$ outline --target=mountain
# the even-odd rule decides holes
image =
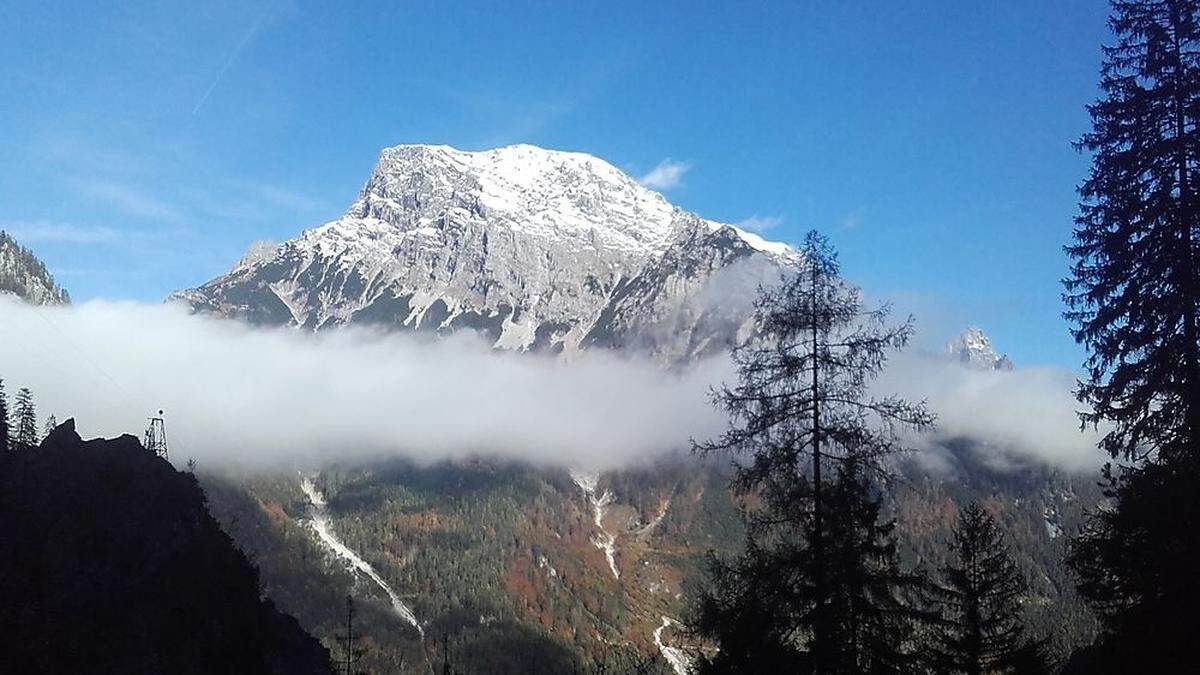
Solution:
[[[989,338],[980,328],[972,326],[963,331],[957,338],[948,342],[945,348],[946,354],[955,360],[969,367],[982,370],[1012,370],[1014,365],[1007,355],[1000,355],[994,348]]]
[[[345,459],[298,474],[201,475],[215,515],[245,553],[262,565],[264,592],[331,647],[343,631],[341,601],[348,593],[359,603],[364,668],[372,672],[682,672],[690,636],[679,628],[698,593],[708,552],[730,555],[743,545],[741,502],[729,492],[729,465],[667,455],[601,475],[482,457],[428,464],[396,459],[361,462]],[[520,145],[480,152],[415,145],[385,149],[364,187],[343,216],[281,244],[255,244],[226,275],[171,297],[200,311],[262,324],[321,330],[350,324],[432,333],[474,329],[498,349],[567,353],[590,349],[641,349],[671,365],[722,351],[748,335],[755,288],[801,262],[793,249],[681,210],[599,158]],[[1004,524],[1030,588],[1022,603],[1035,635],[1050,637],[1060,655],[1091,639],[1095,620],[1077,596],[1062,557],[1068,539],[1101,498],[1095,476],[1066,473],[974,439],[952,438],[903,464],[904,477],[887,496],[889,515],[896,518],[902,556],[915,569],[936,570],[944,563],[957,507],[978,500]],[[951,358],[987,371],[1013,367],[975,327],[946,347]]]
[[[23,247],[4,231],[0,231],[0,292],[13,294],[33,304],[45,305],[69,303],[69,294],[57,285],[43,263],[29,250]]]
[[[745,542],[737,508],[745,504],[729,492],[729,465],[683,456],[665,456],[599,475],[488,458],[426,464],[398,458],[361,464],[342,462],[307,475],[200,475],[216,516],[238,544],[261,566],[265,593],[329,645],[344,631],[339,599],[352,592],[360,609],[358,629],[364,637],[362,667],[369,672],[560,673],[679,673],[671,659],[693,642],[676,624],[687,619],[704,578],[706,553],[732,556]],[[953,518],[960,506],[977,500],[997,517],[1030,588],[1021,601],[1032,633],[1051,637],[1055,653],[1064,654],[1093,639],[1095,623],[1062,559],[1070,538],[1103,497],[1095,474],[1074,475],[1028,460],[996,461],[997,449],[958,439],[939,449],[939,468],[931,471],[919,456],[901,463],[903,474],[886,497],[888,513],[897,520],[901,557],[910,568],[934,572],[949,560]]]
[[[192,474],[178,472],[131,436],[83,442],[69,421],[53,430],[38,449],[0,453],[0,617],[0,673],[332,673],[327,650],[260,594],[258,572],[209,514],[203,493]]]
[[[474,329],[499,348],[553,352],[637,346],[671,362],[726,350],[749,326],[749,303],[757,286],[800,260],[790,247],[684,211],[604,161],[590,155],[517,145],[480,152],[463,152],[447,146],[403,145],[384,150],[363,189],[341,217],[276,246],[256,244],[230,272],[195,289],[173,293],[171,299],[188,303],[196,310],[245,319],[255,323],[319,328],[354,323],[430,332]]]

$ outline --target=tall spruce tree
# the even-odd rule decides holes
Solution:
[[[17,392],[14,403],[14,414],[12,440],[14,447],[20,450],[26,450],[36,447],[39,441],[38,437],[37,420],[35,406],[31,392],[28,388],[22,387]]]
[[[1114,1],[1110,24],[1118,40],[1104,49],[1101,85],[1105,97],[1089,107],[1093,128],[1077,145],[1093,154],[1092,172],[1079,189],[1083,200],[1072,243],[1065,248],[1074,259],[1065,297],[1075,338],[1091,352],[1086,364],[1088,378],[1078,390],[1081,400],[1091,405],[1084,422],[1112,424],[1101,445],[1115,458],[1195,461],[1200,433],[1200,343],[1198,337],[1200,278],[1197,268],[1200,220],[1197,167],[1200,162],[1200,30],[1195,0]]]
[[[894,521],[882,519],[880,495],[853,460],[838,466],[825,500],[829,560],[825,563],[828,582],[830,634],[833,638],[824,672],[871,673],[915,673],[920,663],[920,654],[911,648],[916,640],[914,628],[928,618],[918,607],[917,600],[924,587],[924,579],[918,575],[902,571],[898,560]],[[815,599],[825,594],[813,587],[812,594]]]
[[[953,536],[953,559],[942,570],[942,584],[932,590],[935,602],[941,609],[941,617],[937,624],[934,650],[936,671],[972,675],[1009,672],[1032,673],[1049,671],[1044,662],[1040,668],[1029,662],[1039,660],[1043,645],[1026,638],[1019,601],[1026,589],[1026,584],[1010,555],[1002,534],[992,517],[976,502],[960,510]]]
[[[1200,202],[1196,174],[1200,164],[1200,25],[1196,0],[1118,1],[1113,1],[1110,23],[1116,42],[1104,48],[1100,100],[1089,107],[1093,128],[1077,145],[1093,154],[1092,172],[1079,189],[1083,198],[1072,245],[1065,247],[1074,260],[1065,296],[1076,339],[1090,351],[1078,397],[1091,407],[1083,416],[1084,424],[1105,424],[1101,446],[1119,465],[1104,468],[1111,508],[1098,512],[1073,545],[1069,561],[1080,577],[1080,591],[1100,613],[1104,634],[1092,653],[1109,672],[1200,669],[1197,651],[1183,648],[1191,638],[1189,617],[1200,604],[1200,581],[1193,568],[1200,555],[1200,500],[1194,487],[1200,480],[1200,274]]]
[[[3,378],[0,378],[0,452],[7,452],[11,447],[11,419],[9,411],[7,396],[4,386]]]
[[[897,433],[902,426],[925,428],[934,422],[922,403],[915,405],[895,397],[873,398],[867,385],[883,369],[888,352],[904,347],[912,331],[911,320],[897,326],[887,326],[887,307],[865,310],[860,291],[840,278],[837,259],[826,239],[814,231],[806,236],[801,268],[776,288],[763,290],[755,305],[760,338],[732,351],[739,382],[714,391],[714,402],[730,416],[731,426],[720,438],[694,446],[699,454],[725,453],[737,457],[733,489],[762,503],[760,508],[748,510],[746,553],[734,561],[710,560],[711,588],[700,600],[693,622],[697,632],[718,643],[721,650],[701,668],[721,672],[781,667],[815,673],[865,672],[869,668],[893,668],[903,656],[901,631],[909,612],[900,599],[912,578],[899,572],[889,524],[880,522],[875,486],[889,474],[885,458],[903,449]]]

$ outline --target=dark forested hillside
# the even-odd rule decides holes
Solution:
[[[597,535],[593,506],[568,472],[491,459],[421,466],[397,459],[380,465],[332,467],[315,479],[328,497],[332,524],[343,541],[371,564],[411,608],[424,629],[424,638],[390,609],[388,599],[378,586],[323,548],[312,532],[310,506],[294,475],[233,479],[205,476],[215,513],[237,542],[262,565],[265,591],[330,646],[336,656],[341,653],[338,597],[350,592],[358,599],[361,667],[368,672],[441,672],[448,660],[451,673],[594,672],[672,672],[654,644],[663,616],[680,617],[687,611],[686,581],[697,573],[704,551],[737,540],[720,529],[738,526],[722,477],[677,461],[603,477],[601,489],[614,494],[602,517],[605,528],[616,533],[618,580],[594,540]]]
[[[381,588],[324,549],[312,531],[310,506],[295,474],[236,478],[203,476],[215,516],[262,569],[265,592],[338,655],[342,598],[349,592],[357,599],[362,669],[372,673],[441,671],[445,660],[458,673],[592,672],[672,672],[654,637],[666,617],[676,622],[687,618],[703,577],[703,557],[709,549],[729,555],[741,542],[742,526],[728,488],[728,468],[681,457],[600,475],[597,493],[610,493],[601,518],[604,530],[615,535],[615,577],[601,549],[593,504],[568,472],[497,460],[437,463],[426,467],[400,460],[368,465],[331,467],[314,478],[326,494],[332,524],[343,541],[365,559],[413,610],[425,631],[424,639],[392,611]],[[1050,637],[1059,656],[1090,639],[1096,627],[1090,612],[1076,597],[1063,557],[1066,539],[1100,498],[1095,477],[1068,474],[1034,462],[1022,464],[996,448],[960,443],[946,447],[937,472],[916,461],[907,466],[886,505],[897,516],[903,559],[932,572],[946,562],[953,515],[960,505],[978,501],[993,514],[1012,542],[1015,560],[1030,586],[1020,603],[1035,636]],[[687,647],[689,639],[673,625],[658,634],[664,646]]]
[[[1098,472],[1075,473],[1061,470],[993,447],[961,439],[939,447],[939,465],[935,471],[917,461],[907,462],[893,496],[902,557],[925,571],[938,570],[949,561],[956,509],[977,502],[995,519],[1008,544],[1027,587],[1021,601],[1025,625],[1040,638],[1047,638],[1052,655],[1064,658],[1074,648],[1091,641],[1098,627],[1093,613],[1075,590],[1076,578],[1065,563],[1070,539],[1083,527],[1088,513],[1097,509],[1103,497]]]
[[[40,447],[0,453],[0,658],[0,673],[330,673],[327,651],[292,619],[260,596],[257,571],[208,513],[203,493],[191,474],[178,472],[129,435],[112,440],[81,441],[71,420],[54,430]]]

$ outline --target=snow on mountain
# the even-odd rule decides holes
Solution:
[[[994,348],[989,338],[980,328],[972,326],[963,331],[958,337],[947,343],[945,350],[949,357],[969,367],[984,370],[1013,370],[1013,364],[1007,355],[1000,355]]]
[[[44,305],[69,303],[69,296],[65,290],[58,286],[44,264],[30,251],[21,246],[7,233],[0,231],[0,293],[7,293],[15,295],[33,304]]]
[[[346,564],[348,570],[355,574],[364,574],[376,584],[386,594],[397,617],[414,627],[423,640],[425,636],[424,629],[412,610],[380,575],[374,568],[340,540],[334,531],[328,517],[326,501],[323,494],[309,478],[303,476],[300,488],[310,502],[308,523],[323,545],[335,556]]]
[[[595,546],[603,551],[612,573],[615,579],[620,579],[620,572],[616,562],[616,535],[606,529],[604,520],[607,507],[616,499],[609,489],[598,494],[599,476],[598,472],[585,472],[581,470],[571,470],[570,474],[573,480],[582,490],[586,499],[593,509],[594,519],[594,524],[599,533],[592,541]]]
[[[759,281],[771,281],[800,258],[790,247],[683,211],[608,163],[591,155],[520,145],[469,153],[446,146],[403,145],[384,150],[364,187],[343,216],[277,246],[256,246],[228,273],[200,287],[171,295],[197,309],[259,322],[317,329],[352,322],[439,333],[465,328],[483,333],[497,348],[561,352],[591,347],[620,348],[638,346],[672,362],[723,349],[749,330],[749,302]]]

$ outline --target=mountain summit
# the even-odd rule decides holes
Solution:
[[[469,153],[446,146],[402,145],[384,150],[364,187],[343,216],[272,248],[259,245],[228,273],[198,288],[171,295],[196,309],[266,324],[303,326],[312,330],[355,322],[437,333],[469,328],[484,334],[495,347],[531,351],[571,351],[590,347],[643,348],[671,362],[725,349],[749,329],[749,303],[759,282],[771,281],[800,258],[789,246],[684,211],[603,160],[590,155],[521,145]]]
[[[948,356],[959,362],[972,368],[984,370],[1012,370],[1014,366],[1008,356],[999,354],[994,348],[989,338],[980,328],[972,326],[963,331],[958,337],[947,343],[945,350]]]

